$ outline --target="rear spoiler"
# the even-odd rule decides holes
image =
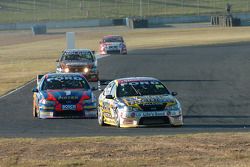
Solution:
[[[41,75],[37,75],[37,85],[38,85],[41,79],[44,75],[43,74]]]

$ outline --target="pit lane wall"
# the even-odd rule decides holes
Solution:
[[[88,20],[79,20],[59,21],[39,22],[19,23],[4,24],[0,24],[0,30],[20,30],[31,29],[31,27],[37,24],[45,24],[48,29],[59,28],[69,28],[90,27],[112,26],[114,25],[113,19],[92,19]],[[184,23],[193,23],[206,22],[210,22],[210,17],[212,16],[177,16],[175,17],[148,17],[148,23],[150,26],[163,24]],[[234,17],[240,18],[242,21],[242,25],[250,25],[250,13],[241,13],[237,14],[234,14]],[[123,19],[124,25],[126,25],[126,19]]]

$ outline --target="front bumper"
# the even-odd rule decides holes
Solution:
[[[53,108],[47,107],[48,108],[43,107],[40,107],[40,117],[38,117],[42,119],[53,118],[97,118],[97,109],[94,107],[89,107],[89,109],[85,109],[81,111],[73,111],[75,110],[69,111],[57,111]]]
[[[181,113],[181,114],[175,115],[170,115],[168,111],[157,111],[151,112],[153,111],[148,111],[138,112],[134,118],[128,117],[120,117],[120,127],[137,127],[152,126],[163,125],[182,126],[183,124],[183,118],[182,114],[180,110],[174,112],[179,113]],[[148,114],[145,114],[146,113]]]
[[[106,49],[101,49],[100,52],[101,55],[110,54],[127,54],[127,49],[125,48],[120,49],[113,50],[112,48],[112,50]]]

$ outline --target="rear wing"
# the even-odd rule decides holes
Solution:
[[[44,75],[43,74],[41,75],[37,75],[37,85],[38,85],[41,79]]]

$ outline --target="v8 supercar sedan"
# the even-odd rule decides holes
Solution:
[[[111,54],[127,54],[127,49],[126,45],[122,36],[116,35],[107,35],[109,36],[104,36],[100,42],[100,55]]]
[[[33,116],[36,117],[45,119],[46,118],[59,118],[68,117],[75,118],[73,117],[92,118],[97,118],[96,99],[89,84],[83,75],[78,73],[52,73],[44,75],[38,75],[37,80],[37,85],[32,91],[34,92],[33,97]]]
[[[98,81],[99,79],[99,73],[97,67],[97,60],[95,56],[91,50],[87,49],[66,49],[58,60],[56,72],[59,73],[81,73],[86,77],[88,81]]]
[[[99,97],[98,114],[98,123],[102,126],[107,124],[112,125],[119,127],[137,127],[147,125],[158,125],[169,124],[173,126],[179,126],[183,125],[183,118],[181,106],[178,100],[174,96],[178,94],[175,92],[170,93],[170,91],[158,80],[154,78],[146,77],[134,77],[132,78],[124,78],[111,81],[106,87]]]

